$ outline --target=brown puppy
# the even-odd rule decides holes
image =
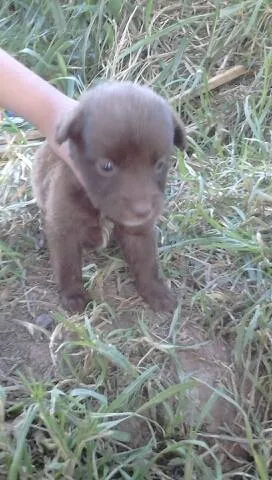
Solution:
[[[135,277],[138,291],[146,302],[156,311],[162,310],[168,311],[174,308],[175,300],[159,275],[154,234],[154,223],[163,210],[163,196],[171,152],[174,144],[181,149],[185,149],[185,134],[182,122],[178,119],[165,100],[148,88],[128,82],[106,82],[91,89],[83,96],[70,118],[63,119],[57,133],[57,142],[69,141],[70,154],[74,163],[74,172],[61,158],[57,157],[46,142],[39,150],[33,168],[33,182],[34,194],[40,207],[44,214],[46,234],[56,281],[60,290],[63,305],[70,311],[82,311],[87,300],[83,287],[81,269],[81,255],[83,247],[99,247],[103,242],[103,233],[106,221],[111,220],[113,227],[113,232],[122,247],[126,260]],[[82,183],[78,181],[75,173],[79,173]]]

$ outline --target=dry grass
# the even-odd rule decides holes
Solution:
[[[74,2],[23,0],[4,0],[0,8],[0,38],[2,46],[68,94],[76,97],[83,89],[101,78],[132,79],[149,84],[171,101],[185,119],[189,140],[189,154],[175,156],[169,178],[165,215],[158,227],[161,261],[166,274],[181,300],[173,318],[151,314],[137,296],[118,251],[114,249],[89,257],[84,268],[85,283],[93,290],[93,300],[82,317],[69,318],[59,307],[46,251],[36,249],[39,215],[30,189],[30,175],[35,143],[9,141],[8,151],[0,159],[1,230],[0,315],[1,350],[0,359],[0,478],[17,479],[187,479],[270,479],[272,474],[271,371],[272,268],[271,221],[272,215],[271,150],[272,10],[269,0],[214,2],[201,1],[168,3],[164,1],[123,2],[118,0]],[[209,93],[205,89],[209,78],[236,64],[244,64],[247,74]],[[23,123],[18,126],[8,118],[0,127],[2,134],[23,132],[31,127]],[[48,331],[37,324],[37,316],[45,312],[53,321]],[[193,96],[203,86],[200,96]]]

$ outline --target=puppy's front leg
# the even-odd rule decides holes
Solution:
[[[59,289],[62,303],[64,308],[72,312],[82,312],[87,302],[87,295],[83,286],[81,264],[81,248],[73,231],[68,231],[62,230],[61,225],[57,228],[53,225],[47,222],[46,225],[46,233],[55,280]]]
[[[157,257],[156,245],[154,232],[151,227],[140,232],[129,232],[128,230],[118,227],[115,231],[116,236],[124,252],[125,258],[135,277],[138,292],[154,311],[171,311],[175,308],[176,302],[174,297],[164,283],[163,279],[159,275],[159,267]]]

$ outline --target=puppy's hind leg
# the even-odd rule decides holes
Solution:
[[[74,312],[82,312],[88,300],[86,291],[84,290],[82,278],[81,261],[82,248],[78,240],[78,236],[72,225],[67,226],[59,225],[56,227],[51,222],[46,221],[46,233],[50,254],[55,280],[59,288],[62,304],[67,311]]]

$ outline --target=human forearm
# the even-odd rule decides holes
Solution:
[[[70,164],[70,159],[68,153],[67,145],[60,146],[55,143],[55,130],[60,118],[71,110],[75,106],[77,102],[71,99],[60,92],[54,87],[24,66],[0,48],[0,106],[15,112],[37,127],[47,138],[55,152],[60,155]]]

